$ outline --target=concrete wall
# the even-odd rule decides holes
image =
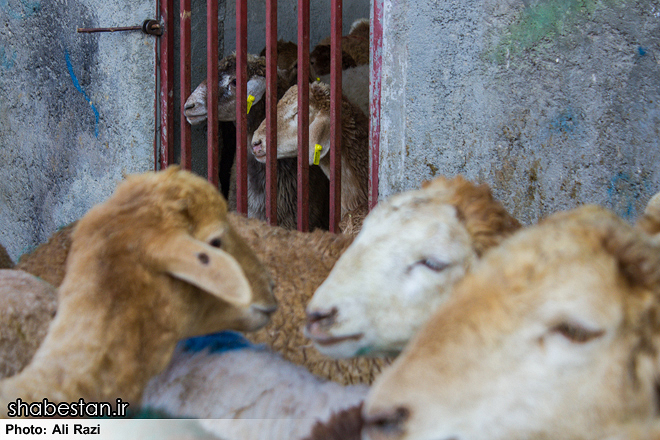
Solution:
[[[48,238],[53,231],[80,217],[92,206],[108,197],[125,174],[153,170],[155,74],[155,37],[144,35],[140,32],[103,34],[77,34],[76,27],[120,26],[135,25],[155,15],[155,2],[141,0],[67,1],[22,0],[0,2],[0,191],[0,240],[14,260]]]
[[[629,220],[640,214],[650,196],[660,189],[660,6],[656,0],[507,0],[470,0],[447,2],[421,2],[414,0],[377,0],[384,6],[384,25],[380,197],[418,187],[422,181],[439,175],[461,175],[490,184],[498,198],[522,221],[529,223],[553,212],[586,203],[603,204]]]

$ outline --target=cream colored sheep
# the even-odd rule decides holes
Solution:
[[[448,299],[454,286],[486,250],[496,245],[519,228],[520,224],[494,199],[487,185],[476,185],[459,176],[452,179],[439,178],[425,184],[422,189],[398,194],[378,204],[367,217],[362,230],[351,245],[338,260],[328,277],[316,291],[307,307],[308,321],[305,332],[322,354],[335,358],[343,358],[364,355],[397,355],[411,338],[420,329],[433,311]]]
[[[373,386],[363,409],[366,427],[362,434],[369,439],[526,439],[530,438],[600,440],[619,430],[622,425],[657,421],[660,336],[660,248],[643,234],[604,208],[588,206],[551,216],[539,224],[522,230],[489,252],[460,283],[451,298],[435,314]]]
[[[227,222],[226,204],[216,189],[202,178],[171,166],[167,171],[133,176],[119,186],[111,198],[91,209],[75,227],[67,260],[66,274],[58,292],[58,310],[45,338],[29,365],[19,374],[0,382],[0,406],[6,409],[19,398],[26,402],[40,402],[46,397],[52,402],[111,401],[120,398],[125,402],[137,403],[148,380],[166,366],[179,339],[229,328],[247,331],[255,330],[266,324],[276,305],[271,290],[271,280],[259,261]]]
[[[54,286],[28,273],[18,270],[11,270],[5,269],[0,271],[0,378],[11,376],[16,374],[28,364],[47,333],[48,324],[55,315],[57,308],[57,294]]]
[[[344,96],[342,100],[341,115],[341,209],[342,215],[367,205],[369,162],[369,122],[365,114]],[[315,145],[321,145],[319,164],[326,176],[330,177],[330,157],[328,153],[330,149],[330,86],[323,83],[314,83],[310,86],[309,101],[309,164],[314,164]],[[297,133],[298,129],[298,104],[297,100],[298,86],[292,86],[279,101],[277,107],[277,159],[297,157],[298,151]],[[253,136],[252,151],[258,161],[265,162],[267,146],[265,123],[262,123]]]

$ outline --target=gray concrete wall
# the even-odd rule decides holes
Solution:
[[[529,224],[550,213],[585,203],[602,204],[629,220],[638,217],[650,196],[660,189],[660,5],[657,0],[506,0],[469,0],[448,2],[405,0],[384,0],[384,25],[380,197],[418,187],[422,181],[439,175],[461,175],[490,184],[498,198],[520,219]]]
[[[137,0],[87,0],[67,1],[24,0],[0,2],[0,226],[0,240],[14,260],[48,238],[58,228],[80,217],[93,205],[107,198],[125,173],[141,172],[153,169],[155,76],[155,38],[141,33],[77,34],[76,27],[121,26],[139,24],[155,15],[155,2]]]

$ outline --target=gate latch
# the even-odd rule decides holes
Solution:
[[[112,32],[127,31],[137,31],[141,30],[145,34],[157,36],[161,36],[163,30],[161,24],[156,20],[152,19],[148,19],[143,22],[141,26],[116,27],[98,28],[77,28],[78,33]]]

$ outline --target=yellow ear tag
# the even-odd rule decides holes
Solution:
[[[322,80],[318,77],[317,76],[316,81],[320,82]]]
[[[313,164],[315,165],[319,165],[320,163],[320,154],[323,147],[319,144],[315,144],[314,154],[313,159]]]
[[[248,95],[247,102],[247,114],[249,114],[251,107],[255,100],[255,97],[252,95]]]

